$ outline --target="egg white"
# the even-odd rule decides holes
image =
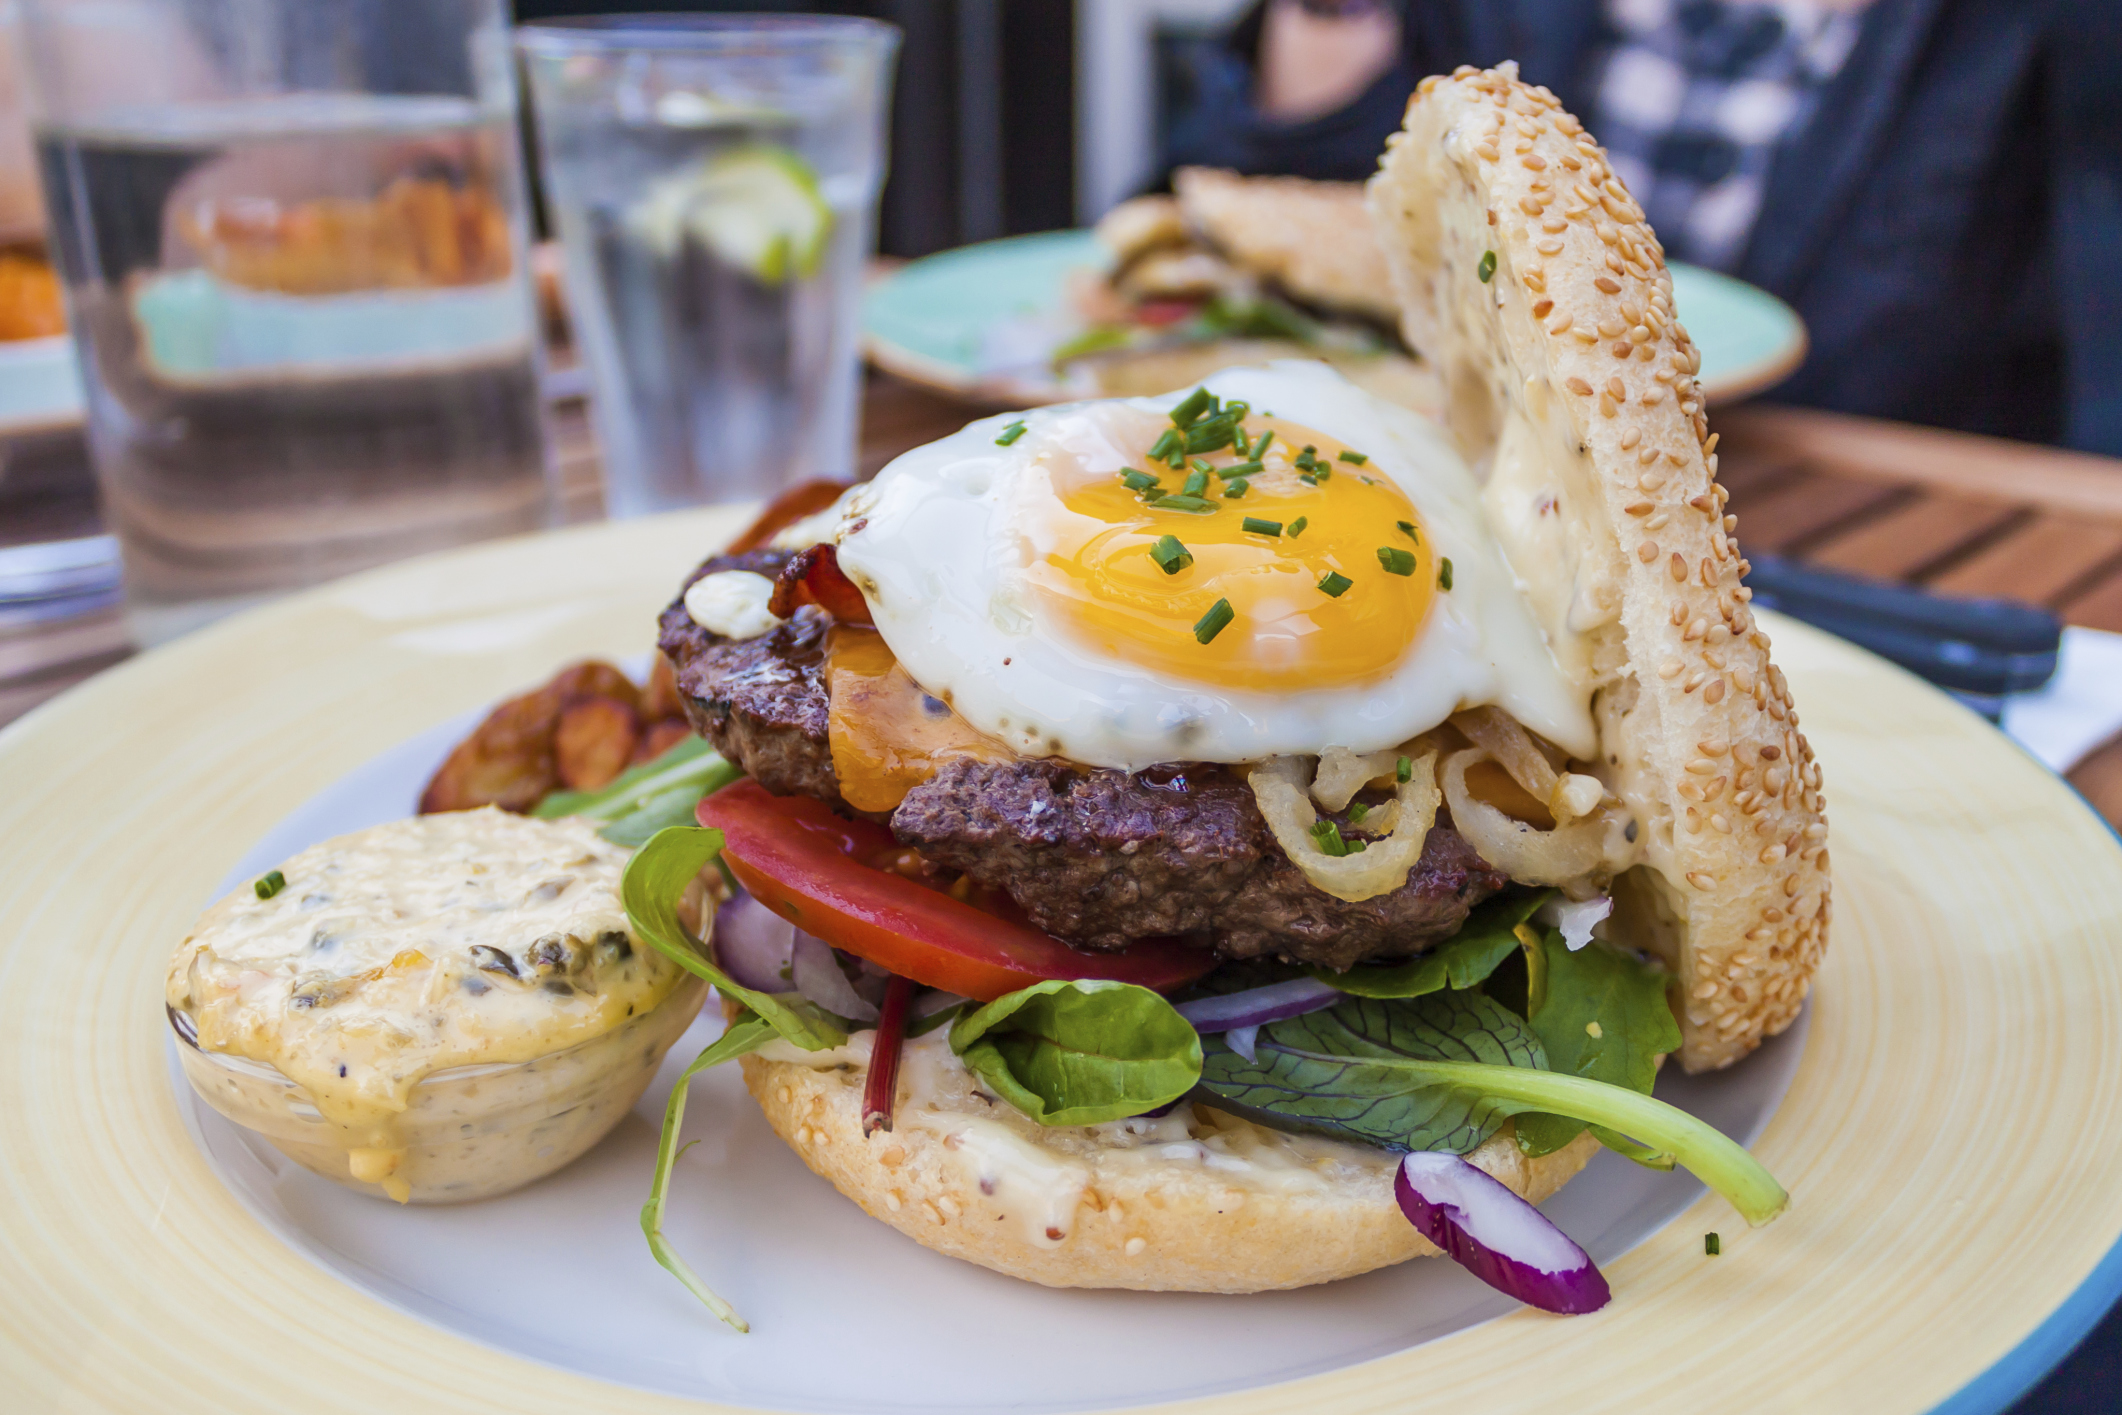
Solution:
[[[1188,390],[1157,398],[1089,402],[988,418],[900,457],[844,500],[838,562],[862,589],[883,638],[912,677],[971,723],[1025,755],[1057,756],[1085,765],[1133,770],[1168,761],[1248,762],[1339,747],[1361,752],[1391,747],[1435,726],[1459,708],[1492,704],[1581,758],[1595,754],[1597,738],[1587,703],[1556,662],[1486,520],[1474,477],[1438,426],[1365,392],[1322,363],[1294,360],[1220,372],[1204,381],[1212,392],[1313,429],[1369,454],[1369,469],[1393,479],[1421,513],[1436,553],[1453,561],[1454,576],[1408,653],[1382,679],[1294,692],[1260,692],[1183,681],[1084,650],[1063,625],[1050,623],[1024,572],[1059,505],[1033,462],[1042,449],[1064,447],[1077,456],[1106,444],[1120,462],[1140,458],[1139,429],[1155,426]],[[1027,431],[1006,448],[994,439],[1020,417]]]

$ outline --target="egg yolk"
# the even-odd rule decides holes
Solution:
[[[1100,467],[1069,459],[1047,468],[1061,506],[1028,573],[1049,617],[1086,649],[1175,679],[1239,689],[1281,691],[1358,684],[1387,675],[1413,649],[1436,597],[1438,565],[1421,518],[1399,486],[1366,463],[1342,460],[1345,445],[1299,424],[1251,415],[1242,424],[1249,447],[1270,430],[1275,434],[1261,470],[1243,477],[1243,495],[1227,496],[1234,481],[1221,470],[1251,460],[1230,447],[1190,457],[1182,470],[1140,455],[1126,467]],[[1192,481],[1208,512],[1159,506],[1162,497],[1184,497],[1198,462],[1210,469]]]

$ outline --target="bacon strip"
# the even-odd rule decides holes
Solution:
[[[874,622],[867,604],[859,590],[838,567],[835,546],[820,543],[793,556],[778,577],[768,609],[776,616],[787,620],[801,604],[816,604],[842,623],[870,625]]]

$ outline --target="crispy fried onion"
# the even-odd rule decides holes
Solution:
[[[1548,832],[1519,821],[1469,792],[1465,778],[1468,767],[1493,757],[1485,747],[1477,746],[1451,754],[1442,765],[1442,791],[1456,829],[1482,858],[1520,884],[1565,886],[1609,869],[1610,849],[1626,848],[1609,837],[1623,826],[1603,812],[1579,817]]]
[[[1537,800],[1547,804],[1559,825],[1567,826],[1572,820],[1593,815],[1605,795],[1603,785],[1596,777],[1557,771],[1529,734],[1515,719],[1498,707],[1483,706],[1453,714],[1450,722],[1503,768],[1514,781]]]
[[[1280,847],[1313,885],[1329,895],[1348,902],[1358,902],[1392,892],[1403,885],[1420,856],[1439,803],[1434,751],[1412,760],[1408,780],[1397,786],[1389,836],[1365,841],[1365,849],[1340,856],[1327,855],[1310,831],[1318,818],[1311,796],[1338,812],[1367,780],[1395,774],[1399,753],[1385,752],[1362,756],[1331,748],[1314,771],[1303,756],[1269,758],[1252,769],[1248,779],[1259,807]],[[1368,822],[1383,823],[1375,813]]]

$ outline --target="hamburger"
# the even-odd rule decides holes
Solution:
[[[1320,1283],[1442,1249],[1500,1287],[1559,1312],[1606,1300],[1590,1261],[1532,1209],[1605,1145],[1645,1164],[1688,1166],[1757,1223],[1781,1211],[1784,1193],[1738,1146],[1648,1096],[1658,1064],[1724,1068],[1793,1022],[1824,949],[1832,910],[1821,777],[1746,591],[1687,339],[1654,234],[1592,137],[1509,64],[1424,81],[1367,192],[1409,343],[1427,353],[1448,393],[1441,420],[1387,402],[1312,361],[1223,370],[1188,391],[991,417],[890,464],[872,483],[787,508],[694,572],[660,628],[690,720],[747,775],[637,854],[627,888],[636,929],[723,989],[731,1028],[694,1068],[736,1057],[768,1121],[810,1166],[877,1218],[938,1251],[1048,1285],[1243,1292]],[[716,854],[744,887],[701,945],[676,925],[675,897]],[[662,1260],[719,1305],[660,1238],[671,1134],[645,1227]]]
[[[1055,349],[1051,361],[1067,386],[1115,396],[1154,394],[1191,384],[1222,367],[1300,356],[1329,362],[1352,381],[1381,397],[1433,414],[1441,406],[1437,379],[1407,349],[1399,336],[1399,313],[1384,255],[1373,233],[1361,184],[1288,177],[1248,177],[1220,169],[1189,167],[1174,172],[1171,193],[1131,197],[1102,217],[1093,230],[1110,263],[1103,273],[1076,281],[1072,302],[1083,326]]]

